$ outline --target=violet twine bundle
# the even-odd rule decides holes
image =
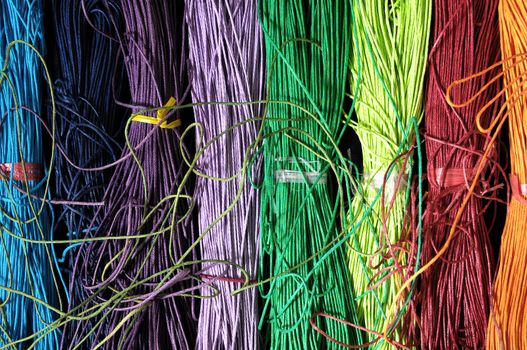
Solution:
[[[453,222],[475,176],[475,168],[490,138],[478,133],[476,122],[478,111],[497,94],[499,86],[495,84],[487,89],[472,102],[461,108],[453,108],[446,101],[445,94],[448,87],[456,80],[467,77],[486,68],[499,60],[498,0],[471,0],[461,4],[455,0],[440,0],[435,2],[434,13],[433,44],[430,51],[425,120],[429,186],[428,205],[424,220],[422,260],[424,264],[434,258],[447,239]],[[498,170],[492,167],[473,194],[456,227],[456,233],[448,249],[437,262],[428,268],[422,275],[418,297],[421,307],[421,348],[426,349],[480,349],[484,347],[491,292],[493,265],[492,250],[489,239],[489,224],[485,222],[484,213],[488,213],[491,202],[486,197],[494,193],[497,182]],[[452,90],[452,101],[467,101],[487,83],[494,72],[489,73],[476,79],[471,79],[460,87]],[[491,108],[481,116],[481,125],[486,125],[496,112]]]
[[[185,100],[185,34],[182,7],[170,0],[143,1],[121,0],[120,5],[125,25],[120,32],[119,39],[122,48],[134,114],[131,123],[127,125],[127,148],[115,170],[104,197],[104,205],[97,214],[103,216],[94,235],[102,241],[86,241],[80,248],[73,271],[74,283],[82,283],[86,301],[79,305],[71,305],[70,313],[86,318],[66,330],[71,333],[72,342],[62,344],[67,348],[119,349],[190,349],[194,348],[197,310],[192,293],[190,267],[181,261],[189,255],[187,248],[195,238],[189,211],[190,196],[181,152],[185,148],[180,148],[179,113],[168,108]]]
[[[247,178],[249,164],[253,176],[259,173],[260,161],[250,164],[251,152],[255,150],[260,124],[255,118],[260,117],[262,108],[259,104],[213,104],[194,106],[195,119],[201,126],[197,131],[198,150],[203,152],[197,163],[198,176],[195,195],[200,233],[205,234],[200,243],[202,260],[227,261],[241,266],[253,281],[256,277],[256,271],[259,259],[259,206],[258,191],[252,187]],[[210,1],[186,0],[186,18],[189,29],[190,77],[194,102],[216,102],[257,101],[262,99],[264,80],[264,63],[261,31],[257,16],[257,0],[228,0]],[[202,265],[202,278],[213,283],[219,290],[219,296],[202,299],[196,349],[258,349],[258,333],[257,290],[252,288],[234,296],[230,294],[242,285],[243,279],[239,269],[227,264],[209,262]],[[212,296],[215,292],[210,289],[202,289],[205,296]]]

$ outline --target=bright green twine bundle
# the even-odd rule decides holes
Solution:
[[[423,82],[426,64],[431,18],[432,0],[354,0],[352,18],[355,36],[351,67],[351,77],[352,91],[356,91],[355,97],[357,120],[350,123],[360,138],[363,154],[363,173],[360,186],[352,202],[349,222],[352,235],[349,244],[349,265],[358,314],[361,324],[370,330],[380,333],[387,330],[390,339],[402,343],[402,316],[405,306],[405,300],[394,301],[402,283],[413,271],[409,264],[408,250],[411,242],[405,241],[409,228],[405,220],[409,195],[409,187],[406,183],[412,176],[412,146],[415,142],[417,125],[423,116]],[[393,347],[382,339],[369,347],[372,349],[386,349]],[[370,332],[367,341],[372,341],[378,337]]]
[[[335,349],[341,347],[323,336],[308,323],[315,312],[322,312],[347,321],[356,322],[344,243],[339,247],[331,246],[338,236],[337,213],[341,207],[339,199],[331,185],[332,175],[341,176],[336,165],[337,144],[343,128],[342,111],[351,43],[351,6],[348,0],[265,0],[260,2],[260,15],[266,43],[268,80],[268,103],[263,125],[265,134],[263,149],[264,163],[264,177],[261,195],[261,257],[260,280],[270,278],[270,282],[261,289],[264,300],[261,327],[265,321],[267,345],[272,349]],[[361,334],[356,328],[318,316],[313,323],[331,337],[346,344],[357,344],[362,341]]]

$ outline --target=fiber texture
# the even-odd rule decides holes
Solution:
[[[195,258],[187,249],[196,238],[192,221],[189,216],[191,200],[187,172],[181,154],[188,151],[179,144],[180,134],[178,128],[167,128],[140,121],[132,121],[126,129],[126,148],[116,167],[104,196],[104,204],[98,212],[100,223],[93,234],[98,240],[85,241],[79,249],[73,272],[74,276],[82,281],[85,295],[81,304],[72,305],[71,311],[84,316],[85,321],[77,322],[74,329],[67,329],[72,335],[72,341],[63,345],[110,349],[124,348],[137,349],[194,349],[196,324],[198,311],[193,287],[192,266],[183,263],[186,257]],[[144,115],[151,118],[161,115],[171,125],[182,115],[178,112],[170,112],[170,105],[184,102],[186,97],[186,77],[185,73],[186,51],[183,8],[172,1],[147,1],[123,0],[119,2],[122,12],[123,28],[116,28],[130,88],[130,106],[134,115]]]
[[[203,299],[201,303],[196,349],[259,349],[257,289],[251,288],[237,295],[230,295],[241,286],[242,274],[233,264],[240,266],[245,270],[250,280],[255,280],[259,256],[259,191],[251,184],[252,178],[258,180],[262,161],[253,157],[257,149],[263,108],[263,104],[237,104],[241,102],[259,101],[263,98],[264,66],[262,35],[257,16],[257,1],[229,0],[213,1],[186,0],[186,18],[189,32],[190,76],[193,100],[200,104],[194,107],[195,121],[200,124],[196,129],[196,147],[199,156],[196,167],[197,179],[195,193],[196,209],[199,225],[199,232],[205,235],[200,242],[201,257],[204,261],[201,271],[201,277],[215,286],[219,294],[211,288],[202,288],[203,295],[211,297]],[[230,263],[206,262],[207,260],[224,261]],[[229,105],[217,104],[229,101]]]
[[[477,131],[476,115],[496,94],[500,84],[494,84],[471,103],[461,108],[452,108],[444,97],[448,86],[457,80],[468,77],[500,60],[497,6],[499,1],[469,1],[461,5],[457,1],[441,0],[435,2],[434,13],[433,44],[430,51],[425,114],[426,142],[429,191],[424,221],[422,259],[425,263],[435,256],[438,250],[445,242],[462,201],[468,194],[468,188],[473,179],[475,168],[491,138]],[[448,249],[436,263],[428,268],[422,276],[418,295],[421,312],[419,326],[421,333],[421,348],[426,349],[482,349],[485,344],[487,321],[491,296],[491,285],[493,274],[493,259],[489,233],[492,223],[485,221],[486,214],[492,215],[491,197],[495,195],[499,173],[488,160],[491,167],[473,194],[456,228],[455,237]],[[472,79],[453,89],[450,98],[454,101],[467,101],[485,85],[494,71],[490,71],[485,75]],[[493,108],[486,111],[478,121],[486,126],[497,112],[495,103]],[[495,165],[497,155],[496,151],[490,154]]]
[[[58,307],[59,282],[55,273],[56,264],[52,247],[41,242],[52,240],[52,219],[48,204],[43,199],[49,196],[49,179],[44,161],[41,128],[39,118],[45,89],[44,84],[45,68],[42,56],[44,50],[43,33],[43,7],[41,1],[8,0],[0,2],[0,61],[3,65],[0,81],[0,226],[1,237],[0,262],[0,346],[7,348],[24,349],[31,345],[34,349],[58,349],[61,333],[52,324],[56,316],[51,307]]]
[[[119,46],[109,35],[113,35],[113,26],[121,22],[118,1],[98,0],[82,0],[60,1],[54,0],[53,5],[54,38],[56,38],[56,67],[54,71],[57,115],[49,114],[49,124],[55,122],[56,132],[54,141],[57,149],[55,161],[56,196],[55,200],[61,202],[57,224],[65,223],[68,231],[68,238],[75,239],[81,238],[91,224],[102,198],[111,174],[109,170],[97,170],[118,158],[118,152],[124,141],[121,135],[124,123],[118,114],[123,113],[117,106],[116,100],[127,86],[123,78],[124,72],[122,64],[118,66]],[[72,243],[65,253],[71,257],[80,243]],[[100,222],[95,222],[91,227],[98,227]],[[59,226],[55,230],[59,230],[63,227]],[[112,12],[108,13],[110,7]]]
[[[510,151],[512,198],[509,205],[501,243],[499,265],[494,284],[494,295],[487,336],[487,348],[491,350],[496,349],[519,349],[524,347],[527,342],[527,319],[524,313],[524,306],[527,300],[527,291],[524,286],[527,278],[525,267],[527,263],[527,249],[525,240],[527,209],[527,192],[524,185],[527,181],[527,136],[525,86],[525,76],[527,72],[527,41],[524,34],[527,29],[527,3],[517,0],[499,0],[499,24],[503,61],[504,85],[507,96],[505,105],[506,113],[498,117],[495,124],[499,121],[497,131],[504,121],[508,118]]]
[[[268,104],[264,122],[265,139],[263,148],[264,164],[264,178],[261,202],[261,251],[260,280],[266,284],[261,290],[264,301],[262,323],[268,325],[265,333],[266,347],[273,349],[335,349],[341,347],[334,340],[347,344],[361,343],[360,331],[327,317],[311,317],[322,313],[344,320],[356,321],[353,304],[353,297],[346,265],[344,244],[334,245],[340,236],[338,214],[342,200],[331,183],[333,175],[340,176],[335,166],[339,140],[344,126],[341,122],[348,62],[351,44],[351,31],[350,6],[348,1],[322,1],[270,0],[261,2],[261,21],[265,39],[268,76]]]
[[[376,0],[370,1],[356,0],[353,4],[353,18],[356,34],[351,64],[351,90],[354,94],[357,120],[350,123],[360,139],[363,156],[363,172],[358,190],[353,199],[349,216],[349,268],[353,277],[352,284],[359,321],[368,331],[365,343],[373,343],[370,349],[381,349],[394,348],[393,341],[397,342],[399,347],[407,343],[407,334],[412,334],[412,324],[404,324],[402,320],[407,308],[407,299],[411,289],[405,290],[401,298],[396,298],[403,282],[412,274],[419,259],[419,240],[410,231],[409,188],[412,179],[413,151],[418,125],[423,115],[423,87],[431,19],[432,0],[416,1],[411,0],[393,1]],[[379,335],[388,331],[382,339]],[[409,346],[414,339],[408,339]]]

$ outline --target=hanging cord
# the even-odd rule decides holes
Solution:
[[[351,205],[348,225],[351,236],[349,243],[349,266],[352,276],[352,287],[356,298],[355,302],[360,323],[368,332],[364,346],[371,349],[408,348],[413,345],[413,320],[403,322],[410,309],[409,304],[413,286],[404,291],[404,295],[395,297],[402,283],[418,267],[420,256],[420,235],[414,232],[408,212],[412,189],[413,149],[420,146],[417,127],[423,116],[423,87],[431,19],[432,1],[415,1],[411,0],[393,1],[377,0],[371,1],[355,0],[353,4],[354,46],[351,65],[351,90],[355,99],[357,120],[349,123],[355,130],[361,142],[363,158],[363,173]],[[420,158],[416,167],[421,167]],[[395,311],[390,313],[392,306]]]
[[[265,282],[260,288],[264,301],[261,325],[264,330],[266,347],[273,349],[336,349],[341,347],[336,341],[348,344],[362,343],[360,331],[328,317],[313,317],[321,313],[356,322],[349,272],[346,268],[344,241],[340,231],[345,215],[342,209],[346,183],[344,172],[348,170],[338,148],[344,126],[342,116],[348,60],[352,43],[351,34],[350,3],[346,1],[305,0],[267,0],[260,2],[260,15],[265,42],[268,78],[267,95],[269,101],[264,118],[264,176],[261,194],[261,248],[260,281]],[[333,187],[332,180],[338,183],[338,192]]]
[[[194,106],[195,121],[202,127],[196,131],[197,149],[214,140],[200,156],[196,165],[196,188],[194,192],[200,233],[210,229],[200,242],[201,257],[205,260],[227,260],[245,268],[251,280],[255,280],[259,256],[259,191],[249,182],[258,181],[262,161],[252,159],[255,155],[263,104],[248,104],[236,105],[234,101],[259,101],[263,98],[264,63],[262,35],[257,16],[257,1],[225,0],[207,2],[194,0],[186,0],[186,18],[189,34],[190,74],[193,101],[212,103]],[[201,303],[196,348],[205,350],[214,349],[259,349],[257,288],[253,288],[236,295],[231,295],[244,281],[236,267],[218,263],[206,263],[201,267],[203,280],[209,281],[222,292],[214,298],[203,298]],[[230,212],[213,226],[208,227],[226,211]],[[203,288],[206,297],[216,292],[209,288]],[[228,105],[213,102],[233,102]]]
[[[494,292],[492,306],[487,335],[487,349],[522,349],[527,342],[527,320],[524,316],[524,306],[527,300],[527,291],[524,287],[524,282],[526,278],[525,267],[527,263],[527,249],[524,236],[527,229],[527,191],[525,190],[527,181],[527,151],[526,147],[527,135],[527,128],[525,118],[525,100],[527,65],[527,42],[524,34],[527,29],[527,4],[519,0],[499,0],[499,25],[503,60],[504,82],[506,94],[505,113],[493,123],[489,129],[494,125],[499,129],[506,118],[508,119],[511,168],[511,181],[512,197],[509,204],[501,244],[498,269],[493,288]]]
[[[73,270],[73,278],[81,282],[86,296],[81,304],[71,305],[70,312],[82,316],[82,320],[67,328],[73,341],[62,346],[74,349],[122,349],[194,349],[197,317],[196,278],[193,274],[194,268],[183,261],[187,256],[194,260],[198,257],[186,249],[196,240],[193,222],[190,217],[192,199],[189,187],[189,172],[184,165],[182,154],[189,151],[179,143],[181,132],[173,123],[179,119],[188,124],[188,114],[172,110],[186,100],[186,33],[183,6],[167,0],[149,1],[121,0],[119,5],[124,23],[123,28],[115,27],[127,74],[131,103],[127,104],[132,110],[125,128],[126,148],[114,171],[103,198],[103,202],[91,224],[100,223],[89,235],[103,239],[85,242],[79,247]],[[149,118],[158,118],[153,124]]]
[[[54,142],[62,147],[67,154],[56,152],[56,192],[62,204],[56,224],[65,223],[70,239],[80,238],[86,231],[97,209],[96,205],[77,205],[73,203],[100,203],[110,175],[108,170],[98,172],[80,171],[67,162],[72,159],[82,167],[98,167],[116,160],[118,156],[117,152],[123,142],[116,135],[122,131],[122,119],[117,117],[120,111],[115,103],[113,77],[120,82],[115,88],[115,94],[119,95],[121,89],[126,87],[123,80],[123,66],[116,64],[119,53],[118,43],[99,32],[109,32],[113,26],[112,21],[119,22],[118,2],[114,1],[100,0],[84,0],[58,1],[54,0],[53,5],[54,31],[57,47],[56,51],[55,86],[57,111],[56,115],[48,114],[48,123],[54,122],[49,119],[55,116],[57,132]],[[63,270],[69,271],[78,243],[69,246],[65,251],[71,259]],[[107,15],[109,8],[113,9],[111,17]],[[77,297],[77,292],[73,292],[73,299]],[[78,297],[83,298],[80,291]],[[101,223],[95,222],[95,227]]]
[[[439,0],[434,8],[434,23],[432,44],[430,49],[425,112],[426,142],[429,191],[424,221],[422,259],[425,263],[435,256],[439,248],[443,245],[450,230],[452,221],[466,195],[475,172],[475,167],[490,139],[477,131],[476,118],[478,111],[498,92],[499,84],[495,84],[465,108],[453,108],[447,102],[445,96],[446,89],[453,81],[466,77],[499,61],[499,39],[497,1],[472,0],[463,3],[447,0]],[[426,349],[479,349],[484,347],[491,294],[491,284],[493,273],[493,261],[489,233],[493,222],[487,223],[484,214],[493,215],[495,201],[489,200],[496,196],[497,184],[500,173],[496,166],[499,153],[497,147],[488,161],[490,167],[474,193],[457,227],[454,240],[443,256],[422,275],[419,292],[415,294],[421,310],[419,326],[421,333],[421,348]],[[453,90],[452,100],[465,101],[483,86],[495,72],[489,71],[486,75],[468,82],[461,87]],[[482,121],[485,125],[497,114],[496,104],[493,109],[486,112]]]
[[[56,272],[57,263],[51,246],[38,244],[42,241],[52,239],[53,218],[48,204],[31,197],[49,198],[49,172],[44,161],[41,128],[35,114],[39,115],[44,92],[41,88],[45,69],[42,56],[44,50],[43,35],[43,6],[41,1],[6,0],[0,3],[0,16],[3,24],[0,33],[0,59],[3,63],[1,79],[0,118],[0,223],[1,237],[0,264],[0,347],[11,349],[58,349],[61,333],[57,328],[39,338],[40,333],[52,323],[56,315],[47,305],[63,306],[58,298],[60,281]],[[32,239],[30,243],[22,239]]]

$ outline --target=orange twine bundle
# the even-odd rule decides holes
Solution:
[[[501,0],[499,7],[499,16],[502,56],[509,58],[503,62],[504,75],[507,97],[506,105],[508,109],[511,167],[511,176],[512,198],[509,205],[500,251],[500,262],[494,286],[494,294],[492,311],[489,321],[487,340],[487,349],[523,349],[527,343],[527,317],[524,317],[524,306],[527,302],[527,274],[525,273],[527,264],[527,243],[524,236],[527,229],[527,184],[527,116],[525,83],[527,75],[527,3],[523,0]]]

